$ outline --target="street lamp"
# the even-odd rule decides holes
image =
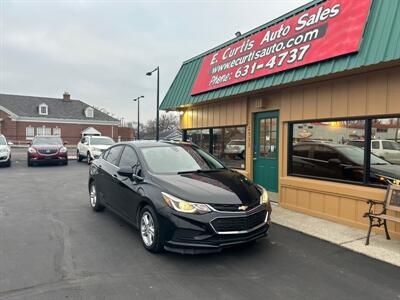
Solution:
[[[151,71],[146,73],[147,76],[151,76],[153,72],[157,71],[157,99],[156,116],[156,139],[158,142],[159,138],[159,76],[160,72],[159,70],[159,66],[158,66],[153,70]]]
[[[140,126],[140,104],[139,106],[140,101],[138,101],[142,98],[144,98],[144,96],[140,96],[134,99],[133,100],[133,101],[137,101],[138,105],[138,115],[137,120],[138,118],[137,131],[137,140],[141,139],[140,138],[140,128],[139,130]]]

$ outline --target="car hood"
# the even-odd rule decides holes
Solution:
[[[371,172],[375,173],[376,174],[385,176],[397,179],[400,179],[400,165],[386,164],[388,165],[371,165]]]
[[[184,200],[200,203],[215,204],[236,204],[251,205],[259,202],[260,194],[256,187],[257,186],[244,176],[237,172],[229,170],[216,171],[218,172],[200,173],[195,172],[178,175],[154,175],[153,180],[165,189],[166,192],[171,194]]]
[[[59,149],[63,147],[63,145],[56,145],[45,144],[41,145],[36,145],[30,146],[33,148],[38,150],[47,149]]]

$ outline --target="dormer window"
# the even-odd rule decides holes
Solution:
[[[87,107],[85,111],[85,114],[87,118],[93,118],[94,114],[94,109],[91,107]]]
[[[47,104],[43,103],[39,105],[39,115],[48,115],[48,108]]]

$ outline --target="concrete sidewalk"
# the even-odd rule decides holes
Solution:
[[[277,224],[332,243],[348,249],[365,255],[400,267],[400,240],[386,240],[385,236],[381,235],[371,234],[370,245],[366,246],[365,243],[367,231],[354,228],[318,218],[299,213],[280,207],[276,204],[273,204],[272,222]]]

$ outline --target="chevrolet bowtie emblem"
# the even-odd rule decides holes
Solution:
[[[238,209],[243,211],[247,210],[248,206],[244,205],[243,206],[239,206]]]

